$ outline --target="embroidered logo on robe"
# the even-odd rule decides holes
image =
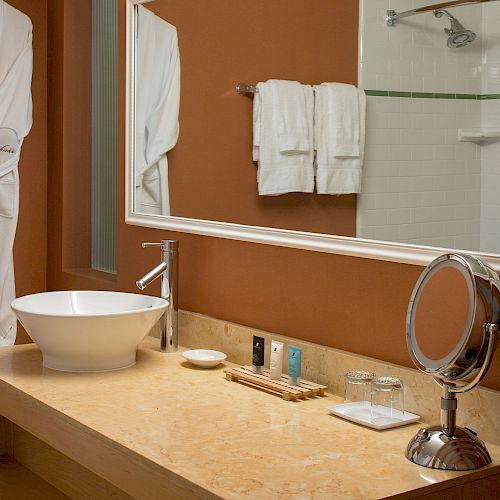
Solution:
[[[19,140],[16,131],[10,128],[0,127],[0,165],[8,161],[17,153],[19,145]]]

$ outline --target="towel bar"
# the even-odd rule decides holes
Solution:
[[[236,87],[236,92],[241,96],[243,96],[250,93],[253,94],[258,93],[258,90],[256,86],[249,85],[245,83],[238,83]]]
[[[254,94],[259,92],[257,86],[253,86],[245,83],[238,83],[236,87],[236,91],[240,96],[244,96],[248,94]],[[313,87],[313,91],[315,94],[315,90]]]

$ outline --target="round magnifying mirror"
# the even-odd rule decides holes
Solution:
[[[452,392],[462,392],[473,381],[484,366],[484,356],[488,346],[484,325],[492,321],[492,305],[493,295],[491,283],[491,269],[487,269],[483,263],[469,256],[454,254],[448,254],[440,257],[431,263],[418,280],[410,301],[407,319],[407,341],[410,354],[418,368],[440,380],[448,383]]]
[[[420,430],[407,447],[407,457],[414,462],[429,467],[451,470],[465,470],[474,469],[490,463],[491,459],[484,445],[473,432],[456,426],[456,393],[468,391],[478,384],[486,373],[496,345],[500,281],[494,270],[476,258],[463,254],[446,254],[435,259],[424,271],[415,285],[409,304],[406,329],[407,343],[411,357],[418,368],[433,377],[443,387],[444,393],[441,406],[442,421],[440,426]]]

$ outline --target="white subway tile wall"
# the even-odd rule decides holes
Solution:
[[[388,8],[399,12],[427,5],[428,1],[361,0],[360,53],[359,86],[368,90],[394,93],[390,96],[368,95],[366,148],[362,192],[358,197],[357,236],[364,238],[468,250],[500,252],[500,200],[496,193],[500,192],[500,143],[481,145],[458,141],[458,128],[500,127],[500,99],[466,99],[481,94],[500,93],[500,4],[466,6],[453,11],[468,29],[478,32],[478,39],[470,46],[453,50],[446,46],[445,19],[437,19],[430,13],[399,20],[394,27],[387,27],[384,19]],[[417,92],[473,95],[455,99],[448,95],[441,98],[395,97],[394,92]]]
[[[377,90],[468,93],[477,94],[481,93],[482,50],[480,37],[472,44],[459,50],[449,49],[446,45],[447,37],[443,29],[450,26],[445,16],[437,20],[431,12],[398,20],[394,26],[388,27],[385,21],[386,11],[390,9],[400,12],[429,5],[433,1],[425,0],[361,0],[362,32],[360,52],[360,86],[366,89]],[[481,34],[483,21],[482,7],[477,5],[454,8],[454,13],[465,27]],[[496,9],[492,6],[488,6],[488,13]],[[491,30],[495,29],[494,22],[490,22]]]
[[[500,246],[500,201],[499,197],[500,189],[500,141],[489,144],[484,144],[481,148],[482,174],[481,199],[481,251],[498,253]],[[482,94],[500,94],[500,7],[490,5],[483,8],[483,67]],[[483,100],[481,103],[482,127],[500,128],[500,100]]]
[[[364,167],[362,193],[358,198],[358,235],[364,238],[389,240],[408,243],[477,250],[480,242],[479,223],[481,196],[481,159],[480,146],[473,143],[461,143],[457,141],[457,128],[460,121],[468,121],[470,127],[480,127],[481,101],[421,99],[368,96],[366,157]],[[396,122],[392,115],[397,115],[401,120]]]

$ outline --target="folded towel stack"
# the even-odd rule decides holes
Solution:
[[[254,128],[253,157],[258,163],[258,187],[260,195],[277,195],[290,192],[314,192],[314,182],[313,120],[314,98],[312,87],[297,82],[277,80],[257,84],[258,91],[254,100]]]
[[[361,189],[361,175],[364,153],[366,110],[366,97],[364,92],[351,85],[335,83],[324,83],[315,87],[315,134],[316,164],[316,185],[318,194],[340,194],[359,193]]]
[[[271,80],[257,85],[258,91],[254,99],[254,125],[253,158],[258,164],[258,187],[260,195],[277,195],[289,192],[313,192],[315,169],[317,192],[321,194],[338,194],[359,193],[361,186],[361,170],[364,154],[366,99],[364,92],[351,85],[331,83],[325,83],[315,87],[316,100],[312,87],[291,81]],[[316,166],[314,159],[314,150],[316,150]]]

